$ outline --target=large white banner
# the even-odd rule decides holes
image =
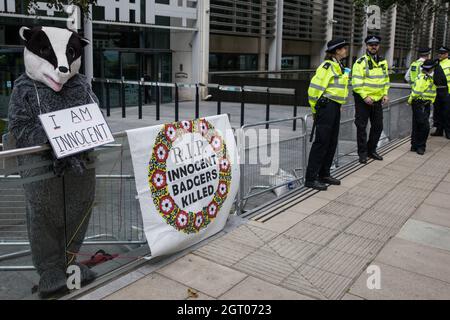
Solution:
[[[232,130],[227,115],[220,115],[195,120],[183,121],[162,125],[131,130],[127,131],[134,169],[137,191],[143,218],[144,229],[153,257],[174,253],[193,245],[219,232],[225,225],[238,189],[240,176],[237,150]]]

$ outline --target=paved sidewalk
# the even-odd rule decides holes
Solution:
[[[263,223],[251,221],[158,269],[148,264],[86,295],[81,299],[450,299],[450,141],[443,138],[430,138],[427,152],[423,157],[409,151],[409,143],[404,144],[385,156],[385,161],[372,163],[343,179],[343,186],[329,188],[328,192],[321,192]],[[381,272],[381,289],[371,290],[367,288],[367,281],[370,275],[366,271],[368,265],[377,265]]]

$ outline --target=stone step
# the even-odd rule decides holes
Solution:
[[[4,207],[0,206],[0,214],[12,214],[10,213],[17,214],[22,214],[24,215],[26,211],[25,210],[25,205],[23,202],[21,206],[11,207]]]

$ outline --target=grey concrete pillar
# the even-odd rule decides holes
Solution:
[[[269,54],[269,71],[280,71],[281,69],[282,54],[283,36],[283,18],[284,0],[277,0],[276,15],[276,26],[275,37],[272,41],[270,45]]]
[[[90,44],[85,47],[84,50],[84,66],[85,74],[88,80],[90,81],[93,77],[94,74],[93,69],[93,37],[92,14],[92,5],[90,5],[89,8],[89,14],[85,14],[84,25],[84,37],[90,41]]]

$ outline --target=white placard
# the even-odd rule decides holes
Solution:
[[[232,129],[226,115],[219,115],[202,119],[188,120],[151,127],[136,129],[127,131],[135,176],[136,186],[142,214],[145,234],[153,257],[169,254],[185,249],[221,231],[225,225],[238,190],[240,176],[237,149]]]
[[[115,142],[109,127],[102,114],[97,104],[90,104],[61,110],[40,115],[39,118],[43,126],[52,147],[58,159],[89,150],[99,146]]]

